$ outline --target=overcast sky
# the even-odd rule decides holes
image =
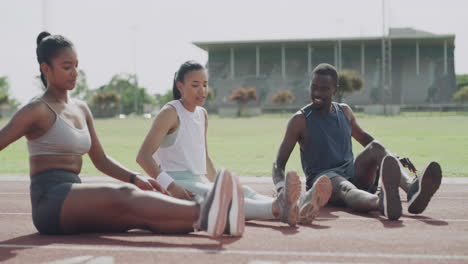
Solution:
[[[0,0],[0,76],[9,76],[12,96],[24,103],[41,92],[34,78],[39,72],[35,55],[36,37],[43,28],[54,34],[61,34],[73,41],[78,51],[79,67],[86,72],[89,85],[93,89],[105,84],[117,73],[132,73],[136,70],[141,85],[147,88],[150,93],[162,93],[171,88],[173,75],[183,61],[194,59],[206,64],[207,54],[190,43],[194,41],[206,41],[305,38],[376,36],[382,35],[382,0],[330,0],[326,1],[306,0],[277,1],[273,0],[180,0],[176,1],[126,0]],[[455,69],[457,74],[468,73],[468,20],[466,16],[468,0],[385,0],[387,21],[387,27],[410,27],[439,34],[455,34]]]

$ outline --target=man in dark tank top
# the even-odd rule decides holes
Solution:
[[[379,211],[390,220],[398,220],[403,212],[399,193],[400,186],[407,194],[408,202],[408,212],[415,214],[423,213],[431,198],[440,186],[442,175],[440,164],[431,161],[422,174],[411,180],[401,168],[405,167],[416,173],[416,169],[407,158],[400,160],[359,126],[351,108],[347,104],[332,102],[332,96],[338,91],[338,73],[333,65],[325,64],[319,64],[312,72],[310,87],[310,97],[312,102],[301,109],[288,122],[286,133],[279,149],[273,168],[273,181],[280,190],[284,176],[284,169],[291,153],[297,143],[299,142],[302,167],[306,177],[306,187],[307,193],[315,191],[314,186],[319,178],[326,176],[331,180],[332,194],[329,202],[335,205],[343,205],[359,212]],[[365,148],[354,160],[351,139],[352,137]],[[375,181],[378,175],[380,179],[376,194],[369,192]]]

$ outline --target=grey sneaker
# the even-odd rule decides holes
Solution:
[[[200,205],[199,219],[195,222],[193,226],[196,232],[202,230],[207,232],[210,236],[215,237],[221,236],[225,229],[227,217],[228,208],[232,198],[233,186],[233,182],[232,175],[227,171],[223,169],[217,175],[213,188],[205,195],[205,199]]]
[[[293,171],[287,173],[285,180],[284,188],[282,188],[278,196],[275,201],[279,208],[279,219],[283,222],[288,224],[291,226],[296,226],[298,219],[298,207],[297,203],[300,196],[301,190],[301,182],[297,173]]]
[[[233,184],[232,193],[232,199],[229,205],[227,221],[224,233],[229,235],[236,236],[240,236],[243,234],[245,226],[245,213],[244,208],[245,210],[244,199],[244,192],[241,184],[238,177],[232,174],[232,186]]]
[[[419,214],[423,212],[426,208],[430,200],[440,186],[442,178],[442,173],[440,165],[436,162],[433,161],[426,167],[421,176],[416,177],[412,183],[409,187],[407,195],[408,201],[408,209],[409,213],[415,214]]]
[[[379,202],[380,212],[390,220],[398,220],[401,216],[402,212],[402,208],[399,193],[399,185],[401,174],[401,172],[398,161],[395,157],[391,156],[386,156],[382,161],[380,168],[381,190],[379,194]]]
[[[309,189],[301,199],[299,203],[299,224],[310,224],[313,220],[318,214],[320,208],[327,204],[330,197],[332,193],[332,186],[331,181],[326,175],[322,175],[315,181],[311,189]]]

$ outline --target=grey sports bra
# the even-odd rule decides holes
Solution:
[[[56,118],[51,128],[43,135],[38,138],[32,140],[28,140],[27,144],[30,156],[45,155],[82,155],[88,152],[91,146],[91,140],[87,124],[81,129],[76,128],[60,116],[46,101],[39,99],[41,101],[45,103],[55,114]]]

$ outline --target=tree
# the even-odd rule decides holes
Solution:
[[[256,89],[255,87],[251,87],[245,88],[241,87],[236,89],[230,94],[229,99],[233,101],[236,101],[238,105],[238,112],[237,116],[241,116],[243,109],[248,102],[251,101],[257,101],[258,98],[256,93]]]
[[[461,75],[456,75],[456,79],[457,87],[459,90],[461,87],[468,86],[468,74],[459,74]]]
[[[82,69],[79,69],[77,82],[75,87],[71,93],[71,96],[87,102],[91,99],[92,95],[92,92],[91,92],[87,83],[87,79],[86,74]]]
[[[136,80],[136,76],[132,74],[118,74],[113,76],[110,82],[101,89],[104,91],[112,91],[118,94],[120,99],[119,110],[120,113],[129,114],[135,112],[135,101],[136,103],[137,113],[143,113],[143,104],[155,104],[156,102],[155,98],[154,98],[147,93],[145,88],[140,86],[136,87],[137,82]]]
[[[462,87],[457,91],[454,93],[453,98],[456,101],[458,101],[462,103],[462,104],[466,101],[468,101],[468,85],[463,87]]]
[[[9,86],[10,88],[8,77],[4,76],[3,76],[1,77],[0,78],[0,105],[8,103],[9,99],[8,95],[9,91]]]
[[[174,100],[173,93],[172,89],[167,91],[163,94],[156,94],[155,96],[157,103],[160,107],[164,106],[165,104],[173,100]]]
[[[351,94],[352,93],[360,90],[363,88],[364,82],[363,80],[357,72],[350,70],[344,70],[339,73],[338,80],[338,85],[339,85],[337,93],[337,98],[338,102],[342,102],[343,97],[347,94]]]
[[[213,101],[216,97],[216,90],[214,88],[210,87],[208,88],[208,92],[207,96],[206,101],[209,102]]]
[[[8,77],[4,76],[0,76],[0,119],[3,115],[3,113],[2,113],[4,109],[9,110],[16,110],[20,104],[16,99],[10,97],[9,94],[9,90],[10,86],[9,82]]]
[[[295,98],[291,91],[287,90],[279,90],[273,95],[271,99],[272,103],[277,104],[286,104],[291,102],[295,100]]]
[[[114,91],[104,91],[105,86],[101,86],[98,90],[94,95],[92,99],[92,103],[93,107],[92,108],[96,117],[112,117],[116,114],[118,106],[120,99],[119,95]]]

